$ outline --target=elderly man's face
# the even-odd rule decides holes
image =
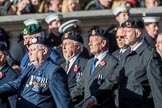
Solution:
[[[95,55],[97,56],[100,55],[103,51],[103,47],[105,47],[105,45],[104,43],[103,45],[104,41],[107,41],[102,39],[104,38],[97,36],[90,36],[89,38],[89,42],[90,52]]]
[[[63,54],[65,59],[68,60],[69,60],[80,52],[80,45],[74,41],[69,39],[65,39],[64,41],[63,39],[62,46]]]
[[[155,39],[157,37],[159,28],[158,24],[154,23],[150,24],[149,24],[145,26],[145,28],[148,33],[151,37]]]
[[[162,59],[162,34],[161,34],[159,35],[158,36],[156,42],[155,48],[156,46],[156,51],[158,52]]]
[[[37,44],[34,44],[30,45],[28,49],[29,49],[29,55],[30,61],[33,65],[37,66],[42,63],[43,58],[44,54],[44,48],[40,46]]]

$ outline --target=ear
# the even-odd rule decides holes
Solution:
[[[118,23],[118,19],[119,19],[117,15],[115,18]]]
[[[140,30],[136,29],[136,36],[137,38],[141,37],[142,33]]]
[[[144,26],[145,30],[148,30],[149,26],[150,25],[146,25]]]
[[[80,51],[81,47],[82,46],[78,44],[77,46],[76,44],[76,50],[79,51]]]
[[[48,48],[44,47],[43,48],[43,55],[46,55],[48,52]]]
[[[1,54],[0,61],[4,61],[5,57],[5,54]]]
[[[105,42],[108,42],[104,39],[103,38],[102,45],[104,47],[105,47],[107,43]]]

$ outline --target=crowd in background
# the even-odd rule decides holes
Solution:
[[[38,20],[33,18],[23,21],[24,27],[20,33],[21,39],[13,46],[13,50],[8,52],[9,43],[7,34],[4,29],[0,28],[0,108],[20,108],[24,107],[31,108],[35,107],[44,108],[74,108],[93,108],[94,106],[97,108],[162,108],[162,90],[162,33],[159,33],[159,29],[160,17],[154,16],[143,16],[141,19],[131,18],[130,8],[139,7],[153,8],[161,5],[160,0],[91,0],[39,0],[1,0],[1,15],[17,15],[33,13],[40,13],[51,12],[44,20],[48,27],[48,31],[47,36],[43,29],[43,25]],[[90,49],[86,49],[84,42],[83,35],[81,31],[81,21],[78,19],[71,19],[65,22],[64,22],[62,14],[57,13],[62,12],[64,13],[83,10],[98,10],[100,9],[111,9],[117,23],[118,24],[107,29],[103,29],[98,26],[92,26],[88,32],[87,30],[88,44],[85,45]]]
[[[113,9],[124,4],[125,5],[130,8],[142,8],[146,7],[147,8],[156,7],[161,5],[161,1],[159,0],[90,0],[92,1],[88,0],[0,0],[0,14],[1,16],[6,15],[17,15],[35,13],[43,13],[52,12],[56,13],[61,12],[65,13],[70,12],[88,10],[94,10],[109,9]]]

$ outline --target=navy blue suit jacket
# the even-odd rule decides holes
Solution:
[[[7,96],[18,93],[17,105],[17,108],[23,108],[25,104],[25,107],[28,108],[72,108],[71,98],[69,93],[67,81],[67,76],[63,69],[54,63],[51,59],[47,59],[47,60],[43,62],[40,66],[40,67],[33,71],[33,66],[32,65],[25,69],[22,75],[16,80],[0,86],[0,97],[5,96]],[[34,79],[32,80],[31,81],[33,75]],[[45,84],[44,85],[44,86],[41,85]]]

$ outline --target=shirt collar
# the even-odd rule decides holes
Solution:
[[[107,49],[106,51],[105,51],[100,55],[97,57],[96,56],[94,57],[98,59],[98,60],[96,64],[96,67],[102,60],[109,52]]]
[[[131,51],[135,51],[141,44],[142,46],[143,41],[144,43],[144,37],[137,45],[136,47],[132,48],[131,47]]]

